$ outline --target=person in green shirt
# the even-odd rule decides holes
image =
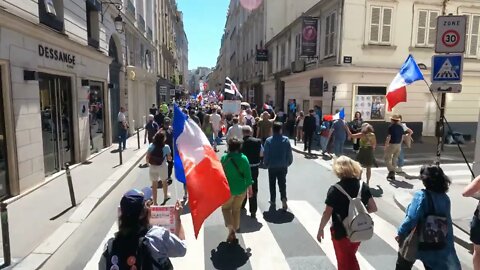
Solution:
[[[231,195],[230,199],[226,203],[222,205],[222,211],[226,228],[227,226],[229,232],[227,239],[227,243],[238,243],[235,233],[239,230],[240,224],[240,215],[242,204],[248,190],[248,196],[252,196],[252,186],[253,182],[248,158],[243,154],[241,152],[242,145],[243,141],[237,137],[233,137],[228,142],[228,153],[222,156],[221,160],[227,180],[229,184]]]

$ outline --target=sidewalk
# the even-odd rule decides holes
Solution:
[[[147,146],[142,144],[140,150],[137,149],[137,138],[135,134],[127,140],[127,148],[123,153],[123,165],[119,165],[119,155],[117,151],[118,144],[114,144],[86,162],[73,166],[71,173],[75,194],[77,206],[72,209],[68,190],[67,179],[65,173],[57,176],[51,181],[8,205],[8,212],[12,261],[12,266],[28,255],[66,222],[86,204],[85,199],[91,197],[88,195],[102,187],[111,175],[115,175],[119,181],[125,176],[123,172],[131,170],[144,156]],[[97,203],[103,199],[106,194],[99,194]],[[143,143],[143,131],[140,131],[141,143]],[[107,193],[112,190],[104,188],[103,192]],[[94,208],[96,204],[86,208]],[[3,249],[0,254],[3,258]]]
[[[454,234],[456,242],[467,249],[471,249],[469,237],[470,221],[473,213],[479,200],[472,198],[466,198],[461,195],[464,188],[471,180],[471,175],[466,164],[458,163],[453,164],[443,164],[441,166],[447,176],[449,176],[452,182],[448,194],[451,201],[451,213],[454,226]],[[413,194],[420,189],[424,188],[423,184],[418,177],[421,165],[411,165],[403,167],[404,173],[398,174],[395,181],[389,182],[395,189],[393,195],[395,202],[400,209],[404,211],[413,198]],[[372,168],[372,182],[377,183],[382,183],[386,181],[387,170],[384,166],[377,168]],[[312,154],[317,155],[320,164],[325,167],[330,168],[334,161],[329,157],[322,157],[319,151],[312,151]],[[304,143],[299,143],[295,146],[293,140],[291,140],[292,149],[296,152],[302,154],[307,154],[303,151]],[[351,157],[355,156],[352,153]]]

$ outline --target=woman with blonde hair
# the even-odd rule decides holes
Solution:
[[[352,138],[359,139],[359,149],[356,159],[366,170],[367,185],[368,185],[371,177],[371,169],[375,162],[374,152],[376,148],[376,137],[372,125],[363,122],[360,133],[352,134]]]
[[[337,270],[359,270],[360,268],[356,257],[356,253],[361,242],[351,242],[347,235],[346,229],[343,224],[343,221],[348,215],[350,200],[344,193],[348,194],[351,198],[355,198],[360,194],[361,200],[369,213],[377,212],[377,207],[369,188],[366,184],[359,180],[362,172],[361,164],[345,156],[340,156],[334,161],[333,168],[334,172],[340,180],[340,181],[330,187],[325,202],[326,206],[322,216],[317,236],[317,239],[320,243],[324,237],[324,229],[331,218],[332,224],[330,229],[334,248],[337,260]]]

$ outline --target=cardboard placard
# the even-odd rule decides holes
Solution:
[[[241,101],[239,100],[224,100],[223,103],[223,112],[227,114],[229,113],[234,114],[240,114],[241,110]]]
[[[175,231],[175,227],[176,223],[175,218],[175,206],[152,206],[150,207],[151,213],[150,224],[166,228],[168,230],[172,233],[176,232]]]

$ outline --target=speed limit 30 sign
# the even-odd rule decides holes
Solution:
[[[466,16],[439,16],[437,19],[437,31],[435,51],[438,53],[465,53],[466,25]]]

